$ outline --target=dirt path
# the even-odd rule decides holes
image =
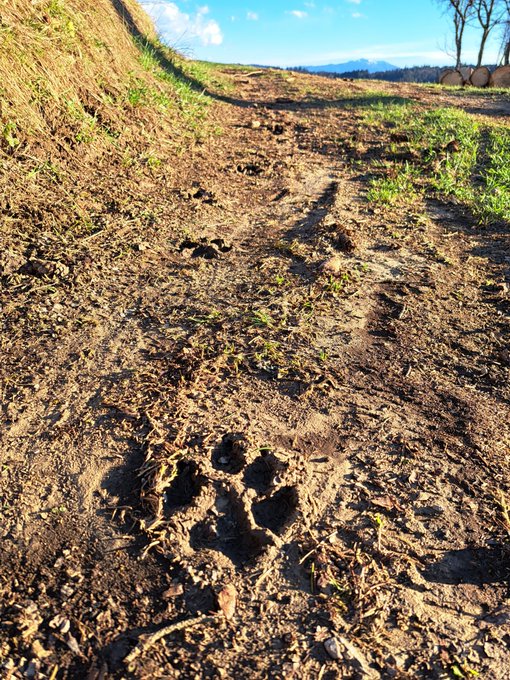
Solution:
[[[147,199],[158,218],[140,234],[121,221],[122,237],[135,244],[130,256],[107,259],[107,233],[86,245],[89,259],[65,296],[27,303],[27,317],[41,311],[57,325],[53,334],[22,326],[17,344],[4,337],[3,517],[2,650],[5,677],[164,678],[174,677],[301,678],[509,677],[508,551],[501,526],[503,494],[509,494],[508,288],[510,253],[507,227],[479,229],[458,207],[433,203],[387,212],[366,202],[366,167],[354,161],[383,142],[360,129],[360,114],[349,106],[361,86],[337,83],[332,97],[321,79],[270,74],[259,78],[237,78],[237,102],[216,105],[224,135],[210,141]],[[145,636],[175,622],[183,625],[152,644]],[[423,98],[423,90],[406,88],[402,96]]]

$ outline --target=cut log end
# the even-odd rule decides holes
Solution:
[[[498,67],[492,74],[490,78],[489,86],[496,88],[510,88],[510,65]]]
[[[471,67],[460,67],[462,68],[458,69],[463,78],[464,82],[465,83],[469,82],[471,76],[473,72],[473,68]]]
[[[451,69],[452,70],[445,71],[441,76],[439,81],[441,85],[450,86],[464,86],[465,82],[464,78],[460,71]]]
[[[469,79],[470,84],[476,87],[488,87],[491,76],[489,69],[485,66],[481,66],[473,70]]]

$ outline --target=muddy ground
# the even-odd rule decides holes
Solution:
[[[37,209],[12,216],[19,237],[2,253],[1,424],[2,537],[0,655],[4,678],[429,678],[510,676],[509,552],[503,500],[509,492],[510,248],[508,224],[479,227],[463,207],[431,198],[398,208],[382,208],[366,201],[371,161],[386,157],[390,132],[366,127],[361,118],[377,87],[381,102],[394,95],[429,106],[451,105],[506,121],[510,108],[508,97],[486,97],[410,86],[339,82],[301,75],[228,73],[236,92],[215,102],[210,113],[223,131],[144,177],[130,177],[127,168],[100,166],[86,180],[87,200],[96,207],[99,227],[92,235],[74,239],[35,229],[41,212],[56,210],[40,197]]]

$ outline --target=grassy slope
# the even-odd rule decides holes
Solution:
[[[80,0],[45,0],[36,4],[25,0],[14,0],[2,13],[0,28],[0,81],[2,85],[1,132],[3,150],[21,152],[28,146],[50,144],[73,148],[83,142],[88,142],[101,135],[122,141],[126,126],[143,117],[143,124],[161,119],[161,114],[187,106],[194,99],[199,101],[201,88],[210,84],[207,68],[189,62],[159,43],[150,20],[133,0],[100,0],[90,3]],[[133,115],[133,109],[144,108],[144,116]]]
[[[173,170],[165,160],[187,152],[203,137],[218,131],[205,120],[210,99],[204,91],[227,88],[208,66],[188,61],[159,43],[150,20],[133,0],[101,0],[91,3],[80,0],[44,0],[35,4],[27,0],[17,0],[2,9],[0,28],[0,167],[0,201],[4,217],[0,237],[0,273],[7,288],[23,290],[24,280],[18,273],[20,261],[35,256],[53,260],[70,258],[76,240],[100,231],[112,214],[131,210],[146,220],[138,186],[144,176],[150,183]]]
[[[79,132],[80,123],[85,123],[94,111],[106,118],[117,117],[116,106],[126,94],[130,78],[135,78],[139,71],[136,48],[132,41],[128,25],[123,26],[119,19],[120,7],[124,6],[132,23],[151,38],[155,35],[149,22],[129,0],[116,10],[114,4],[106,0],[90,3],[75,1],[50,0],[36,4],[25,0],[16,0],[2,11],[0,75],[3,86],[3,99],[2,118],[4,147],[14,149],[23,143],[30,143],[35,135],[44,140],[54,137],[59,125],[66,123]]]

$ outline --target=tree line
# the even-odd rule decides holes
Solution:
[[[320,74],[343,79],[364,79],[379,80],[398,83],[402,82],[425,83],[437,83],[441,74],[445,69],[445,67],[441,67],[425,65],[426,66],[419,66],[399,68],[387,71],[371,73],[366,70],[359,70],[337,74]]]
[[[486,46],[489,37],[494,31],[499,30],[501,37],[501,63],[508,66],[510,62],[510,0],[437,0],[452,20],[454,32],[454,54],[456,61],[456,69],[462,65],[462,53],[465,33],[468,26],[474,26],[479,29],[480,41],[476,67],[482,66]]]

